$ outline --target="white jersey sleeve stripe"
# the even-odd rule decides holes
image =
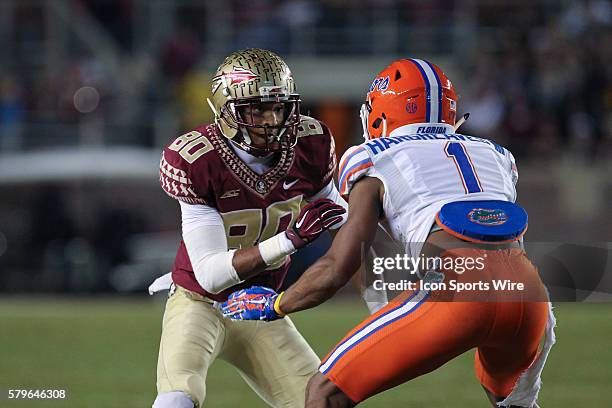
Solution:
[[[363,147],[359,147],[345,155],[342,160],[340,167],[340,174],[339,178],[340,194],[343,195],[347,195],[350,189],[350,184],[366,174],[369,168],[373,166],[372,160]]]
[[[369,156],[363,145],[358,146],[354,146],[350,148],[345,153],[342,158],[340,163],[339,170],[339,180],[345,177],[348,172],[356,163],[369,159]]]
[[[339,168],[339,177],[341,178],[344,174],[347,166],[355,156],[360,155],[361,159],[366,158],[360,153],[365,153],[365,150],[363,146],[352,146],[344,153],[340,161]]]
[[[369,168],[373,166],[373,164],[369,158],[360,162],[359,162],[347,172],[345,178],[341,180],[341,195],[347,195],[350,189],[351,184],[356,181],[367,173]]]

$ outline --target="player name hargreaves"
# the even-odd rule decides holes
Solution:
[[[522,282],[517,282],[507,279],[504,280],[496,279],[489,281],[463,282],[455,280],[451,280],[447,282],[435,282],[419,281],[401,280],[397,282],[385,282],[381,279],[373,281],[373,286],[375,290],[390,291],[418,290],[433,291],[443,291],[450,290],[458,293],[466,291],[488,291],[492,289],[496,291],[523,291],[526,285]]]

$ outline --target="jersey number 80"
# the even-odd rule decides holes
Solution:
[[[228,246],[229,249],[236,249],[250,247],[279,233],[281,229],[281,221],[283,217],[291,216],[288,225],[292,225],[295,221],[300,211],[302,199],[302,194],[287,200],[276,202],[264,209],[244,209],[221,214],[224,223]],[[280,266],[284,260],[279,263],[268,268],[269,269],[274,269]],[[265,212],[266,225],[262,227]]]

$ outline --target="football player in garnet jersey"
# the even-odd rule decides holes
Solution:
[[[227,300],[229,293],[258,284],[278,291],[289,268],[290,255],[331,228],[338,228],[344,220],[346,202],[340,197],[332,179],[336,164],[333,138],[328,128],[316,119],[300,114],[300,102],[291,72],[286,64],[277,54],[261,49],[248,49],[230,54],[219,67],[212,81],[212,100],[207,101],[215,116],[215,123],[200,126],[172,140],[163,152],[160,164],[160,182],[165,192],[180,203],[182,222],[182,239],[170,276],[160,277],[150,288],[151,292],[171,287],[164,315],[157,370],[157,396],[153,408],[202,407],[205,398],[207,370],[217,356],[235,366],[244,379],[265,402],[274,407],[304,407],[306,383],[317,369],[319,359],[289,320],[285,319],[269,324],[262,322],[238,322],[224,317],[213,304]]]
[[[518,174],[512,153],[488,140],[456,133],[456,94],[450,81],[437,65],[418,59],[397,60],[378,75],[370,87],[362,112],[366,142],[348,150],[341,161],[339,180],[341,193],[349,197],[349,217],[335,238],[329,251],[304,273],[298,281],[283,293],[264,292],[259,288],[237,291],[222,307],[224,314],[238,320],[263,318],[276,321],[288,313],[314,307],[329,298],[344,285],[360,266],[362,251],[370,246],[379,219],[385,218],[392,235],[412,258],[440,260],[420,270],[422,279],[352,330],[325,358],[309,385],[306,407],[351,407],[371,396],[433,370],[466,351],[476,348],[475,371],[492,405],[535,407],[543,366],[554,339],[554,319],[546,291],[535,268],[527,258],[522,247],[521,238],[527,227],[527,213],[515,203]],[[520,282],[522,288],[514,291],[500,287],[499,282]],[[454,289],[460,285],[477,289],[462,292]],[[544,333],[546,338],[541,354],[537,350]],[[471,261],[472,267],[462,268]]]

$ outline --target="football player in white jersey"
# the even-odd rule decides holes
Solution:
[[[377,75],[370,88],[362,109],[365,143],[348,150],[341,161],[339,175],[340,192],[349,198],[349,219],[340,230],[327,254],[319,260],[286,292],[257,297],[249,296],[249,289],[232,294],[222,310],[235,319],[274,319],[321,304],[339,290],[360,267],[362,250],[370,246],[379,220],[388,223],[391,235],[406,248],[406,255],[442,261],[419,271],[422,280],[413,288],[402,293],[351,331],[325,358],[309,384],[306,407],[351,407],[371,396],[433,370],[466,351],[476,348],[475,372],[492,405],[528,407],[536,406],[542,368],[554,339],[554,321],[546,291],[535,268],[525,255],[520,241],[527,227],[527,213],[515,203],[518,174],[514,159],[509,151],[488,140],[456,133],[457,97],[452,84],[439,67],[427,61],[416,59],[397,60]],[[485,286],[507,280],[521,283],[523,290]],[[443,282],[440,290],[432,290],[422,283]],[[465,259],[472,259],[472,267],[458,269],[459,261],[465,266]],[[478,290],[460,292],[452,289],[461,285]],[[543,351],[537,352],[543,334],[546,338]]]

